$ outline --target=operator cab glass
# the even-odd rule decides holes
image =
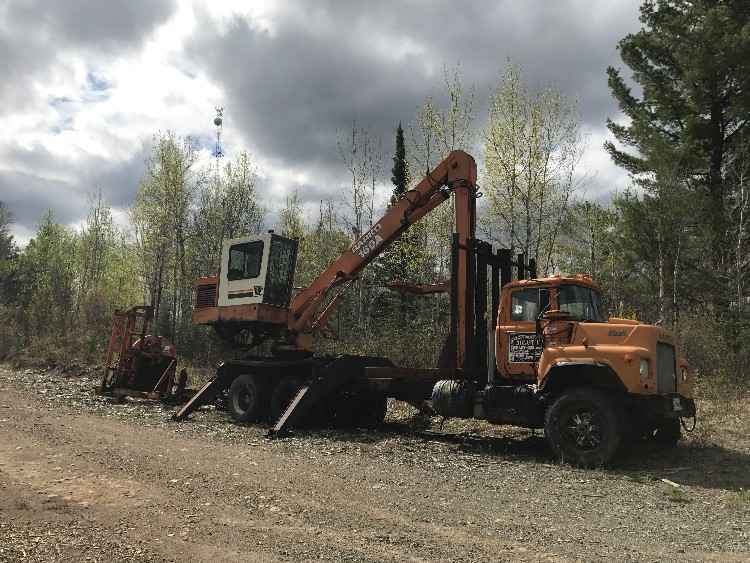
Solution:
[[[559,286],[558,291],[558,306],[561,311],[569,313],[571,320],[590,322],[608,322],[603,310],[601,296],[599,292],[591,287],[569,284]]]
[[[260,274],[263,255],[263,241],[252,241],[231,246],[229,252],[229,260],[227,272],[227,280],[232,281],[257,278]]]
[[[280,306],[287,306],[290,300],[295,270],[297,250],[297,241],[273,235],[271,239],[271,244],[269,256],[269,262],[264,295],[264,303]]]

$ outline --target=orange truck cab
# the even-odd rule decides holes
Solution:
[[[681,418],[696,416],[692,394],[692,377],[686,361],[680,355],[675,337],[663,328],[629,319],[608,318],[603,308],[601,293],[589,276],[576,275],[512,281],[502,287],[494,337],[495,368],[489,370],[486,386],[438,382],[433,393],[433,403],[439,412],[446,406],[452,416],[466,416],[485,419],[495,423],[544,428],[548,442],[560,459],[579,465],[593,466],[606,464],[624,444],[636,439],[649,439],[667,446],[674,445],[681,436]],[[473,396],[473,410],[461,409],[456,398]],[[454,402],[444,401],[450,395]]]

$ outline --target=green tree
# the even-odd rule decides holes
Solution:
[[[110,260],[116,236],[110,207],[103,200],[101,190],[92,204],[88,216],[78,236],[78,261],[76,265],[78,284],[76,300],[76,317],[80,313],[82,305],[92,297],[99,302],[102,298],[100,292],[103,279],[111,267]]]
[[[632,79],[641,87],[641,95],[634,94],[617,68],[608,67],[609,86],[628,122],[624,124],[609,120],[607,125],[619,145],[609,141],[604,145],[614,162],[628,170],[639,183],[651,183],[657,193],[660,185],[672,183],[661,179],[662,171],[676,168],[685,171],[685,182],[700,218],[700,225],[708,242],[705,275],[718,274],[717,282],[724,281],[732,257],[731,246],[726,244],[730,229],[727,202],[735,188],[727,176],[728,166],[733,154],[741,150],[750,108],[750,4],[737,0],[647,0],[640,8],[641,30],[622,39],[618,46],[623,62],[633,70]]]
[[[166,329],[174,339],[178,322],[189,313],[192,282],[188,277],[186,246],[189,223],[189,213],[195,186],[192,170],[196,157],[195,149],[190,138],[181,139],[171,132],[155,136],[151,157],[147,161],[146,175],[140,185],[135,203],[131,209],[131,220],[134,227],[143,280],[149,303],[154,306],[157,328]],[[163,310],[162,305],[165,289],[171,289],[169,312]]]
[[[485,174],[484,193],[488,196],[489,204],[485,225],[497,241],[514,250],[520,251],[530,258],[535,258],[541,272],[552,271],[559,237],[570,199],[576,187],[576,171],[582,148],[578,115],[575,104],[553,86],[530,92],[523,82],[520,68],[509,63],[490,101],[489,118],[485,133]]]
[[[197,200],[191,226],[191,237],[197,276],[215,273],[218,269],[223,240],[258,233],[262,229],[265,211],[257,201],[255,168],[249,155],[243,150],[233,162],[229,162],[220,170],[199,182]]]
[[[8,260],[14,253],[15,246],[13,236],[10,232],[10,226],[12,222],[12,215],[4,201],[0,201],[0,262]]]
[[[12,215],[6,204],[0,200],[0,304],[12,302],[15,299],[16,289],[14,281],[15,279],[15,266],[17,255],[17,250],[13,236],[10,232],[10,226],[12,222]]]
[[[76,290],[76,274],[75,261],[77,244],[75,233],[55,221],[53,213],[49,211],[43,218],[35,234],[19,257],[17,286],[19,290],[18,303],[23,310],[22,331],[27,337],[66,334],[71,326]]]
[[[404,134],[401,122],[400,121],[396,132],[396,144],[395,153],[393,159],[393,164],[391,180],[394,186],[391,201],[393,203],[406,193],[408,188],[409,176],[408,162],[406,155],[406,148],[404,138]]]
[[[304,237],[304,219],[300,200],[298,191],[296,191],[286,197],[285,206],[280,213],[280,225],[283,236],[295,239],[300,240]]]

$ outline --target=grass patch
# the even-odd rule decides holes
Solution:
[[[676,487],[665,483],[663,492],[664,496],[671,502],[685,504],[692,502],[692,501],[686,491],[680,487]]]

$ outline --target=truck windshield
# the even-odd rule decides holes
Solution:
[[[606,318],[603,311],[601,300],[601,296],[599,292],[589,287],[574,285],[561,285],[558,290],[558,306],[561,311],[568,312],[573,320],[593,322],[606,322]]]

